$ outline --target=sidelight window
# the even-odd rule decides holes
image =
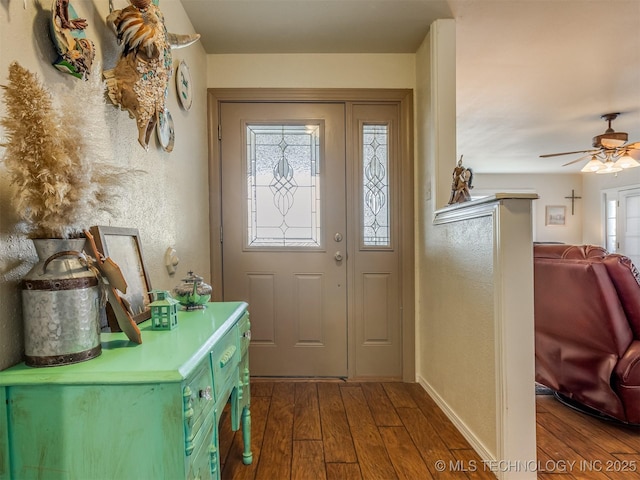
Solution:
[[[362,169],[361,173],[362,185],[362,228],[363,246],[368,247],[390,247],[390,204],[389,177],[388,124],[363,124],[362,129],[362,157],[361,161]]]

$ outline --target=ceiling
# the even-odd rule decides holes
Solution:
[[[561,165],[578,157],[571,155],[541,159],[540,154],[590,149],[592,136],[603,133],[607,126],[600,116],[605,113],[622,112],[612,128],[629,133],[629,141],[640,141],[640,0],[181,0],[208,53],[414,53],[428,32],[429,26],[437,17],[456,19],[457,133],[458,155],[464,154],[464,163],[478,173],[574,173],[587,161],[566,168]]]

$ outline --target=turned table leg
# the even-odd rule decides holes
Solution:
[[[253,458],[251,450],[251,420],[250,409],[248,405],[243,408],[241,420],[242,424],[242,431],[244,447],[243,458],[243,463],[247,465],[251,464]]]

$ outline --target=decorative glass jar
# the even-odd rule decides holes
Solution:
[[[189,271],[188,276],[182,279],[182,283],[174,288],[174,298],[180,302],[180,304],[184,306],[186,310],[204,309],[207,302],[211,299],[212,287],[203,281],[202,277],[193,273],[193,271]]]

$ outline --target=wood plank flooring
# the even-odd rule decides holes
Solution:
[[[231,431],[228,407],[223,413],[220,423],[220,457],[222,465],[222,479],[285,480],[291,479],[358,480],[496,479],[490,466],[486,465],[420,385],[395,382],[375,382],[359,383],[336,381],[268,381],[257,379],[251,383],[252,405],[251,409],[253,465],[242,465],[242,433]],[[559,403],[551,396],[541,395],[537,397],[538,478],[546,480],[601,479],[640,479],[640,428],[623,427],[578,413]]]
[[[477,479],[495,479],[491,472],[451,472],[448,465],[481,464],[481,459],[426,393],[419,385],[396,382],[357,383],[336,381],[258,381],[251,383],[252,404],[251,408],[253,465],[242,465],[242,445],[241,432],[231,432],[227,408],[220,421],[220,453],[223,479],[285,480],[289,479],[362,480],[388,480],[397,479],[418,480],[464,478]],[[447,468],[438,470],[438,460],[445,462]]]
[[[538,478],[550,480],[597,479],[640,479],[640,427],[631,427],[608,421],[597,419],[574,410],[562,404],[551,395],[538,395],[536,399],[537,413],[537,450],[539,469]]]

